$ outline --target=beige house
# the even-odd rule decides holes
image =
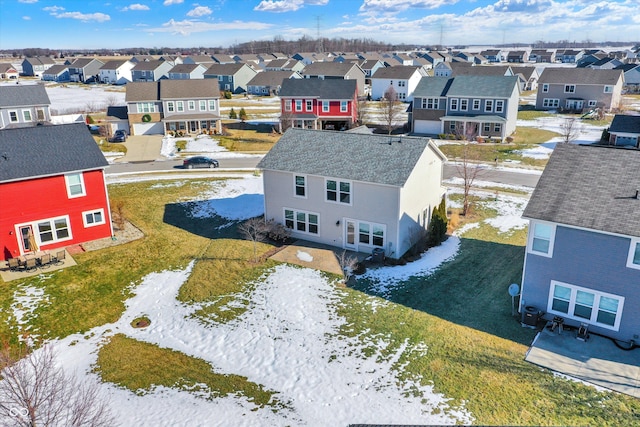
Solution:
[[[354,251],[370,253],[377,249],[392,258],[399,258],[409,250],[417,237],[428,228],[432,213],[444,197],[445,189],[441,184],[443,165],[446,158],[430,139],[424,138],[289,128],[257,166],[263,170],[265,219],[273,219],[289,228],[293,237]]]

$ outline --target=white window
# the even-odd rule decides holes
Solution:
[[[313,102],[310,100],[306,100],[306,111],[312,111],[313,107]]]
[[[322,101],[322,111],[325,112],[329,112],[330,110],[330,102],[328,101]]]
[[[623,297],[551,280],[548,304],[548,312],[556,314],[579,321],[597,325],[609,329],[618,330],[624,303],[624,297]]]
[[[142,103],[137,103],[137,109],[138,113],[151,113],[155,112],[155,104],[150,102],[140,102]]]
[[[177,101],[176,103],[178,113],[179,112],[184,112],[184,102],[182,101]]]
[[[41,243],[46,244],[53,243],[66,240],[70,240],[72,238],[69,226],[69,220],[68,216],[59,217],[43,220],[37,223],[36,227],[39,239]]]
[[[188,103],[188,110],[192,111],[195,110],[196,106],[195,108],[195,101],[191,100],[189,100]]]
[[[609,85],[605,85],[604,88],[604,93],[612,93],[613,91],[613,86]]]
[[[85,228],[100,225],[105,223],[104,209],[99,209],[94,211],[83,212],[83,221]]]
[[[502,113],[504,110],[504,100],[496,100],[495,103],[495,112],[498,113]]]
[[[174,112],[175,110],[175,105],[173,101],[167,101],[167,111],[170,112]]]
[[[559,107],[559,99],[544,98],[543,101],[543,107],[555,108]]]
[[[588,102],[588,106],[591,107],[595,107],[597,104],[597,100],[589,100]]]
[[[86,195],[83,177],[82,173],[77,173],[73,174],[69,174],[65,175],[65,179],[68,197],[72,198],[84,196]]]
[[[397,95],[397,99],[401,100],[405,100],[406,98],[406,94],[402,92],[398,92]],[[345,109],[344,111],[346,111]]]
[[[494,132],[496,133],[500,133],[501,131],[501,124],[499,123],[494,123]]]
[[[295,110],[298,111],[302,111],[302,100],[298,99],[299,100],[295,100]]]
[[[493,100],[486,100],[485,103],[485,112],[493,112]]]
[[[287,99],[284,101],[284,105],[285,111],[291,111],[292,103],[293,102],[289,99]]]
[[[575,93],[575,89],[576,89],[575,85],[568,84],[564,86],[564,92],[567,93]]]
[[[206,111],[207,107],[207,102],[204,100],[200,100],[199,103],[199,110],[202,111]]]
[[[306,198],[307,197],[306,186],[306,176],[302,175],[294,175],[294,188],[295,186],[294,196],[298,197],[302,197]]]
[[[32,121],[32,117],[31,112],[30,110],[24,110],[22,111],[23,115],[23,118],[25,122],[29,122]]]
[[[485,133],[489,133],[491,128],[491,123],[484,123],[483,128]]]
[[[332,202],[348,204],[351,204],[351,183],[346,181],[330,180],[326,180],[326,200]]]
[[[284,213],[284,226],[297,232],[312,234],[319,234],[319,214],[314,213],[285,208]]]
[[[348,110],[348,101],[341,101],[340,107],[340,111],[343,112],[347,112]]]
[[[214,100],[210,100],[208,101],[209,105],[209,110],[211,111],[215,111],[216,109],[216,101]]]
[[[553,253],[554,240],[556,227],[552,224],[537,222],[531,222],[529,232],[528,252],[531,253],[549,257],[552,257]]]
[[[549,91],[549,84],[545,83],[542,86],[542,92],[545,93]]]
[[[374,246],[379,247],[384,247],[385,243],[385,225],[373,223],[358,221],[358,242],[361,244]]]
[[[406,87],[406,81],[398,81],[398,87]]]
[[[438,107],[438,98],[423,98],[422,101],[422,108],[425,109],[437,109]]]
[[[461,99],[460,102],[460,111],[467,111],[468,109],[468,100],[466,99]]]
[[[640,269],[640,239],[632,239],[629,250],[627,262],[627,267],[631,268]]]
[[[450,99],[450,110],[456,111],[457,109],[458,111],[458,99],[454,98]]]
[[[18,122],[18,115],[17,111],[11,111],[9,112],[10,122]]]
[[[480,99],[474,99],[473,102],[473,110],[479,110],[480,108]]]

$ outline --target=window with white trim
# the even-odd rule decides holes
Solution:
[[[174,112],[175,110],[175,105],[173,101],[167,101],[167,111],[170,112]]]
[[[302,175],[294,175],[294,185],[295,189],[294,192],[294,196],[298,197],[302,197],[306,198],[307,195],[306,190],[306,176]]]
[[[549,90],[549,84],[545,83],[542,86],[542,91],[543,93],[547,93]]]
[[[302,101],[301,99],[297,99],[296,101],[295,99],[295,111],[302,111]]]
[[[566,84],[568,85],[564,85],[564,93],[575,93],[576,86],[571,84]]]
[[[313,102],[310,100],[306,100],[305,105],[306,103],[306,111],[312,111],[313,107]]]
[[[485,123],[484,122],[483,128],[484,132],[489,133],[491,128],[491,123],[487,123],[489,122]]]
[[[618,330],[624,303],[624,297],[619,296],[552,280],[551,281],[548,304],[548,312],[570,318],[578,321],[596,325],[609,329]]]
[[[347,181],[329,180],[328,178],[326,181],[326,201],[347,204],[351,204],[351,183]]]
[[[9,111],[9,114],[10,122],[18,122],[18,112],[16,111]]]
[[[209,106],[209,110],[212,111],[216,111],[217,107],[216,104],[216,100],[209,100],[208,102]]]
[[[635,238],[631,240],[627,261],[627,267],[631,268],[640,269],[640,238]]]
[[[458,100],[457,98],[453,98],[451,99],[450,100],[450,110],[454,111],[458,110]]]
[[[400,80],[402,81],[398,81],[398,87],[406,87],[406,81]]]
[[[24,121],[27,122],[28,122],[32,121],[32,117],[31,112],[30,110],[23,110],[22,112]]]
[[[559,103],[560,101],[559,99],[545,98],[543,100],[543,107],[555,108],[559,107]]]
[[[189,100],[188,103],[188,110],[193,111],[194,109],[195,111],[196,105],[194,100]]]
[[[422,98],[421,103],[423,109],[438,109],[439,101],[438,103],[438,98]]]
[[[347,112],[348,110],[348,101],[341,101],[340,107],[340,111],[343,112]]]
[[[385,233],[386,229],[385,225],[360,221],[358,223],[358,243],[368,245],[379,247],[384,247],[385,243]]]
[[[287,98],[284,102],[284,105],[285,111],[291,111],[292,105],[292,100],[288,99]]]
[[[176,103],[177,111],[180,112],[184,112],[184,102],[182,101],[177,101]]]
[[[485,103],[485,112],[492,112],[493,110],[493,100],[486,100]]]
[[[72,174],[68,174],[64,176],[66,185],[67,193],[69,198],[81,197],[86,195],[84,182],[82,173],[76,173]]]
[[[460,111],[467,111],[468,109],[468,99],[461,99],[460,102]]]
[[[224,80],[224,76],[220,75],[217,76],[217,77],[220,83],[221,82]]]
[[[405,100],[406,98],[406,93],[402,92],[398,92],[397,95],[397,99],[400,100]]]
[[[556,226],[548,223],[535,222],[531,221],[529,232],[528,252],[548,257],[552,257],[553,253],[554,240],[555,236]]]
[[[83,221],[85,228],[100,225],[105,224],[104,209],[96,209],[98,210],[84,212],[82,213]]]
[[[587,104],[589,108],[590,107],[595,107],[597,104],[597,100],[589,100]]]
[[[474,99],[473,102],[473,110],[479,110],[481,104],[480,99]]]
[[[604,88],[604,93],[613,93],[613,86],[611,85],[605,85]]]
[[[137,103],[137,109],[138,113],[152,113],[156,112],[155,109],[155,104],[150,102],[139,102],[141,103]]]
[[[497,113],[502,113],[504,110],[504,100],[496,100],[495,103],[495,110],[493,110]]]
[[[36,227],[39,239],[42,244],[48,244],[71,239],[72,238],[69,226],[69,220],[68,216],[59,217],[43,220],[37,223]]]
[[[499,133],[501,132],[501,123],[494,123],[494,132]]]
[[[328,101],[322,101],[322,111],[325,112],[329,112],[330,110],[330,102]]]
[[[207,104],[206,100],[199,100],[199,110],[202,111],[206,111],[207,109]]]
[[[284,226],[297,232],[312,234],[319,234],[319,215],[316,213],[284,208]]]

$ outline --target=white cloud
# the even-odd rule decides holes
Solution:
[[[165,0],[163,4],[165,6],[173,5],[175,4],[179,4],[183,3],[184,0]]]
[[[171,19],[160,27],[145,29],[146,32],[153,33],[166,33],[177,34],[185,36],[196,33],[219,31],[242,30],[262,30],[272,28],[271,24],[256,22],[249,22],[237,21],[213,23],[190,20],[176,21]]]
[[[364,0],[364,1],[360,8],[360,11],[366,13],[378,13],[382,12],[391,13],[395,13],[407,10],[411,8],[426,9],[435,9],[442,6],[456,3],[460,0]]]
[[[256,11],[277,13],[288,12],[292,12],[304,7],[305,6],[324,6],[328,4],[329,0],[263,0],[253,9]]]
[[[18,0],[19,3],[30,4],[36,3],[39,1],[37,0]]]
[[[84,22],[94,21],[97,22],[104,22],[110,20],[110,16],[102,13],[94,13],[86,14],[79,12],[63,12],[65,13],[53,14],[58,18],[68,18],[80,20]]]
[[[64,7],[56,6],[51,6],[49,7],[44,7],[43,10],[52,13],[50,14],[54,14],[65,9]]]
[[[205,6],[198,6],[188,12],[186,16],[193,17],[199,17],[203,16],[210,15],[212,14],[212,10],[209,7]]]
[[[137,4],[132,4],[123,8],[122,11],[128,11],[132,10],[139,11],[145,11],[150,10],[149,6],[143,4],[135,3]]]
[[[27,20],[27,21],[31,20],[31,17],[29,16],[23,16],[22,18],[23,20]]]

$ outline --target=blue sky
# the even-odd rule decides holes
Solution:
[[[225,47],[253,40],[273,40],[276,36],[286,40],[296,40],[304,35],[314,38],[318,35],[329,38],[367,38],[390,43],[464,45],[566,40],[573,41],[640,41],[640,0],[616,0],[610,1],[588,0],[215,0],[211,1],[171,0],[0,0],[0,49],[36,47],[58,49],[122,48],[129,47]]]

